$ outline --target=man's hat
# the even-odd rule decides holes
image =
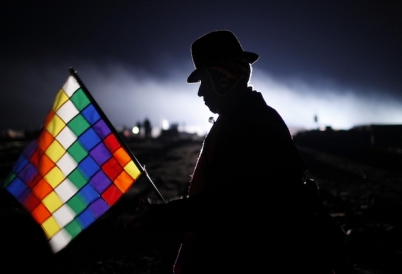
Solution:
[[[208,33],[202,36],[192,43],[191,48],[191,53],[194,65],[196,69],[190,74],[187,80],[188,83],[194,83],[199,81],[198,70],[203,67],[213,66],[224,62],[232,58],[238,58],[246,60],[248,63],[252,64],[258,60],[259,56],[258,54],[252,52],[244,51],[236,36],[231,31],[225,30],[219,30]]]

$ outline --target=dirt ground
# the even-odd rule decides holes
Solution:
[[[393,152],[378,148],[367,151],[367,148],[323,147],[294,138],[309,169],[309,175],[319,184],[321,196],[328,210],[336,219],[348,235],[344,257],[338,270],[338,274],[371,274],[402,273],[402,240],[401,221],[402,203],[401,199],[402,183],[402,173],[399,169],[401,157]],[[123,228],[125,219],[138,210],[138,198],[143,197],[157,198],[149,184],[142,175],[125,196],[100,219],[83,232],[64,249],[55,255],[51,254],[40,227],[36,225],[22,207],[3,188],[0,193],[0,201],[2,273],[19,273],[36,270],[47,273],[171,273],[172,265],[179,246],[179,239],[167,227],[157,234],[139,230],[134,231]],[[176,140],[134,140],[126,142],[140,163],[145,166],[151,178],[165,199],[186,194],[188,183],[202,144],[202,139],[178,139]],[[0,145],[0,182],[2,182],[24,144],[18,143]]]

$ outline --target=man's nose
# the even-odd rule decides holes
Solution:
[[[202,90],[200,87],[198,91],[198,96],[201,97],[203,96]]]

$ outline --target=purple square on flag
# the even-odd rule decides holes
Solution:
[[[110,152],[103,143],[99,143],[93,150],[91,150],[90,154],[95,161],[100,165],[101,165],[104,163],[111,157],[111,153]]]
[[[25,166],[28,162],[28,160],[22,155],[20,155],[20,156],[17,160],[12,169],[12,171],[16,174],[18,174]]]
[[[96,218],[98,218],[104,214],[110,207],[102,198],[99,198],[93,203],[89,206],[89,208]]]
[[[94,189],[100,194],[102,194],[112,182],[111,181],[105,173],[101,170],[100,170],[91,178],[89,182]]]
[[[22,154],[26,156],[26,158],[30,158],[35,151],[37,147],[37,143],[35,139],[34,141],[32,141],[26,146],[28,147],[25,147],[22,153]]]
[[[104,121],[104,120],[100,119],[93,127],[93,128],[100,138],[103,139],[108,136],[111,132],[110,128],[108,127]]]
[[[31,192],[32,193],[31,189],[27,188],[19,195],[21,196],[17,197],[17,200],[22,204],[23,204],[25,200],[28,196]]]
[[[18,177],[28,185],[35,177],[38,173],[37,170],[32,164],[28,163],[22,170],[18,175]]]

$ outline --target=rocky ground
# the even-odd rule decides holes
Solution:
[[[348,238],[342,263],[338,270],[338,274],[369,274],[402,273],[402,234],[401,225],[402,201],[401,197],[402,185],[402,173],[399,169],[402,157],[396,151],[383,148],[349,147],[344,144],[328,146],[307,141],[296,136],[295,140],[309,168],[309,174],[319,185],[322,198],[329,211],[348,234]],[[179,244],[179,239],[168,227],[161,229],[159,234],[138,230],[134,231],[125,229],[123,224],[126,218],[138,210],[138,198],[143,197],[156,198],[151,186],[143,176],[138,181],[122,199],[103,217],[82,233],[63,250],[55,255],[51,254],[40,228],[8,193],[2,189],[0,202],[2,273],[18,273],[37,270],[45,273],[171,273],[172,266]],[[201,146],[202,139],[179,139],[170,141],[156,140],[128,141],[127,143],[141,164],[145,165],[151,178],[165,199],[185,194],[191,174]],[[24,144],[12,143],[0,145],[0,182],[4,179]]]

